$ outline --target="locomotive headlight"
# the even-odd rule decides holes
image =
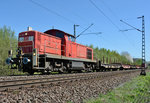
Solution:
[[[6,60],[6,64],[8,64],[8,65],[14,62],[11,58],[7,58]]]
[[[33,53],[33,56],[37,55],[35,54],[37,53]]]
[[[32,61],[26,57],[24,58],[23,59],[23,64],[27,64]]]

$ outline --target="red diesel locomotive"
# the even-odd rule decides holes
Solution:
[[[36,31],[31,30],[19,33],[18,44],[18,52],[15,58],[12,57],[12,51],[9,51],[9,57],[6,61],[7,64],[11,64],[11,68],[20,69],[18,70],[23,70],[23,72],[29,72],[27,73],[32,74],[35,72],[49,73],[54,71],[62,73],[66,71],[69,72],[73,71],[77,71],[81,72],[82,70],[89,71],[96,70],[99,63],[98,63],[94,60],[93,59],[93,49],[80,44],[76,43],[75,38],[74,36],[59,30],[55,29],[50,29],[52,30],[45,31],[44,33]]]

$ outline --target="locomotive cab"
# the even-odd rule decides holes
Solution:
[[[74,36],[64,32],[60,30],[54,29],[50,29],[52,30],[48,30],[44,32],[44,33],[55,36],[59,38],[61,38],[61,55],[69,57],[72,57],[72,55],[70,52],[72,51],[68,49],[72,48],[74,48],[69,46],[73,43],[75,43],[75,37]],[[74,52],[76,51],[75,49]]]

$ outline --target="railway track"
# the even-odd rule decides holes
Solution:
[[[137,71],[141,71],[139,70],[128,70],[126,71],[120,71],[104,72],[89,73],[85,73],[74,75],[60,75],[56,77],[51,77],[37,78],[33,78],[29,79],[31,78],[26,79],[28,78],[17,80],[12,80],[0,81],[0,91],[15,89],[23,88],[25,87],[29,87],[41,85],[57,83],[75,81],[82,80],[91,79],[98,78],[102,79],[107,77],[120,75],[128,73],[136,72]]]

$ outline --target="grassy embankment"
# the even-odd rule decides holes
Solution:
[[[139,76],[135,78],[121,86],[106,94],[107,95],[101,94],[100,95],[97,99],[92,99],[88,101],[85,102],[88,103],[149,103],[150,101],[150,71],[149,73],[148,71],[146,76]]]
[[[7,67],[3,68],[0,68],[0,76],[10,76],[21,75],[25,75],[26,73],[21,72],[16,69],[11,69]]]

